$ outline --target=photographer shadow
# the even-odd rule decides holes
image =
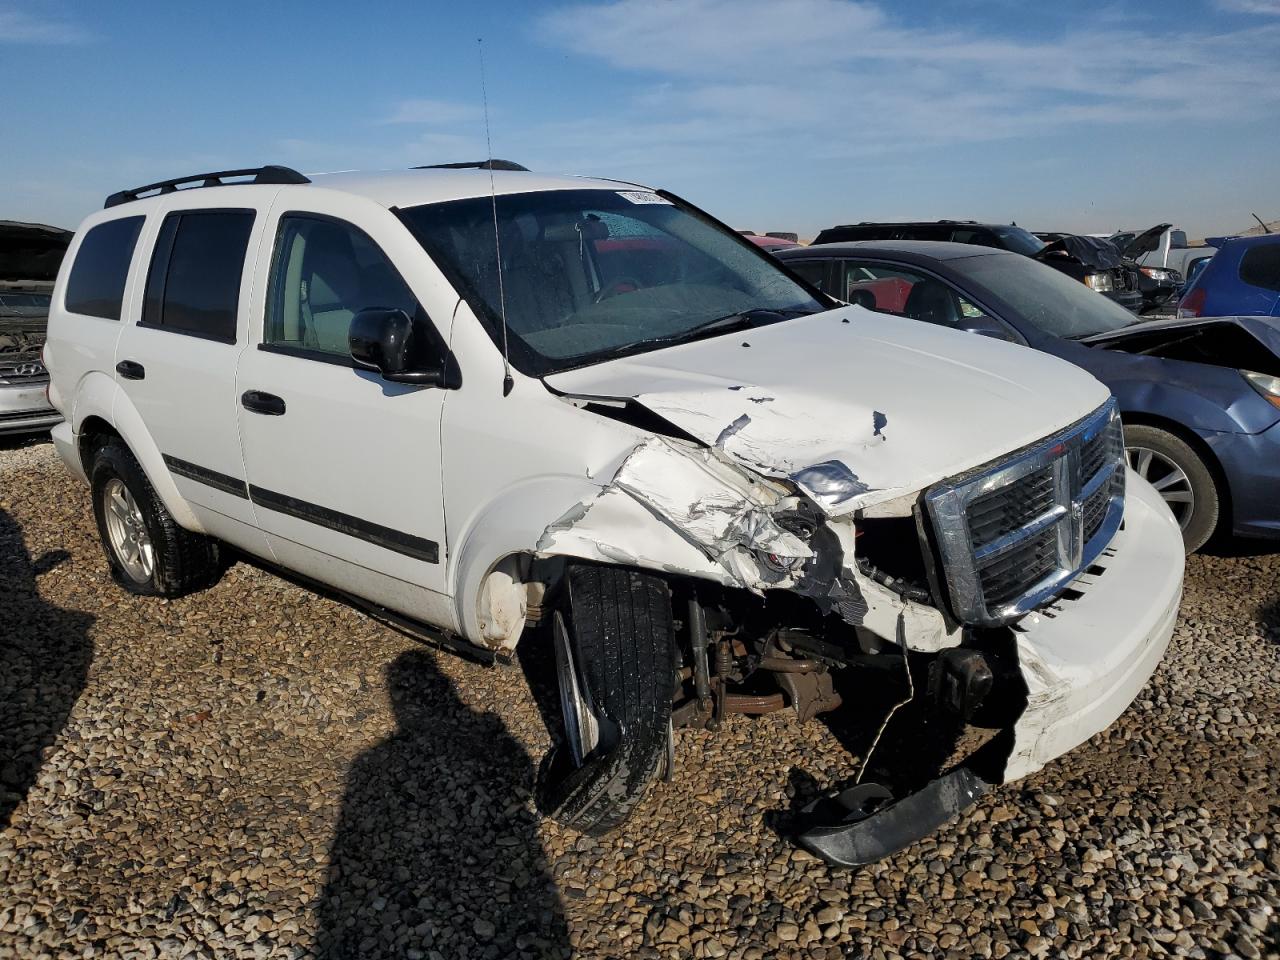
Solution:
[[[47,752],[57,739],[85,686],[94,651],[89,631],[94,619],[90,615],[53,606],[39,596],[36,579],[70,557],[65,551],[52,551],[33,561],[27,552],[19,524],[6,512],[0,509],[0,829],[5,829],[37,780]]]
[[[388,690],[399,725],[395,733],[357,758],[351,769],[336,835],[331,849],[329,874],[319,907],[320,928],[316,951],[321,958],[364,958],[439,954],[497,958],[568,956],[568,929],[536,829],[537,818],[525,801],[535,773],[532,761],[495,714],[474,712],[459,700],[449,679],[439,674],[433,653],[415,649],[399,655],[387,668]]]

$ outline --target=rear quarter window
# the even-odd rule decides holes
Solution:
[[[142,317],[142,325],[229,343],[236,341],[239,294],[248,242],[256,214],[253,210],[219,209],[170,213],[162,224],[152,256]]]
[[[65,309],[69,312],[112,320],[120,320],[123,296],[129,267],[144,217],[134,216],[105,222],[92,227],[81,242],[68,279],[64,300]]]
[[[1252,247],[1244,252],[1239,268],[1239,278],[1245,283],[1266,289],[1280,291],[1280,242]]]

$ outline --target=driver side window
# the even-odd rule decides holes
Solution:
[[[976,308],[964,302],[948,285],[937,279],[904,267],[857,261],[844,261],[843,266],[843,299],[853,304],[884,312],[946,326],[955,327]]]
[[[268,293],[263,344],[284,351],[350,360],[348,337],[351,320],[360,310],[371,308],[398,308],[413,318],[418,310],[417,301],[388,258],[362,230],[338,220],[306,215],[287,215],[280,220]]]

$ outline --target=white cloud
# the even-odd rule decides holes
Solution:
[[[1217,6],[1222,9],[1231,12],[1250,14],[1280,16],[1280,0],[1217,0]]]
[[[37,16],[18,9],[0,6],[0,43],[18,43],[55,45],[84,43],[90,39],[88,32],[78,25],[65,21]]]
[[[584,149],[642,151],[667,166],[672,153],[700,153],[704,162],[728,154],[738,157],[783,147],[789,156],[839,158],[1074,130],[1150,125],[1169,130],[1179,122],[1260,115],[1280,105],[1280,65],[1271,54],[1280,41],[1280,25],[1215,34],[1200,25],[1179,34],[1106,20],[1047,39],[1031,40],[963,26],[923,27],[908,25],[876,4],[854,0],[616,0],[607,4],[561,7],[541,17],[540,32],[551,42],[633,74],[647,86],[621,115],[576,124]],[[1276,6],[1280,0],[1225,0],[1231,3]],[[575,129],[561,131],[573,144]]]
[[[411,99],[399,102],[384,122],[397,124],[442,125],[474,121],[479,117],[480,111],[473,105],[434,99]]]

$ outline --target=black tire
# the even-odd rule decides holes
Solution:
[[[122,441],[113,438],[101,446],[92,454],[90,476],[94,511],[100,538],[114,580],[122,588],[135,595],[176,598],[210,586],[218,580],[223,570],[218,541],[206,536],[188,531],[178,525],[160,499],[134,455]],[[122,483],[138,509],[152,552],[151,571],[143,577],[130,573],[126,562],[113,545],[108,529],[106,493],[115,480]]]
[[[1200,455],[1186,442],[1171,432],[1153,426],[1138,424],[1124,427],[1127,461],[1155,485],[1162,496],[1185,491],[1191,495],[1190,508],[1182,510],[1182,501],[1171,502],[1170,506],[1181,525],[1185,549],[1188,554],[1195,552],[1210,539],[1218,525],[1221,511],[1221,497],[1213,473]],[[1161,458],[1185,474],[1186,482],[1170,482],[1174,475]],[[1139,469],[1144,459],[1138,451],[1149,451],[1154,454],[1145,470]],[[1161,490],[1161,483],[1170,483],[1165,489]]]
[[[604,834],[624,821],[643,796],[667,755],[675,680],[675,644],[669,588],[662,579],[631,570],[604,566],[572,565],[567,568],[564,587],[556,613],[562,620],[586,703],[598,727],[598,739],[579,764],[573,756],[567,733],[545,758],[539,772],[538,799],[543,812],[569,827],[594,835]]]

